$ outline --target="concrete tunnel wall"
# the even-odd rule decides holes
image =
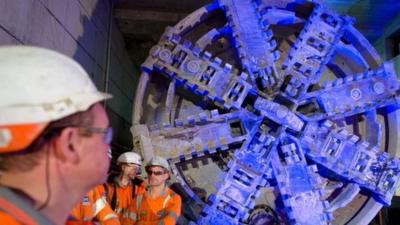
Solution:
[[[112,94],[114,98],[106,102],[107,111],[114,130],[113,150],[116,154],[128,150],[132,145],[132,138],[129,130],[131,125],[132,105],[135,90],[139,75],[134,71],[134,67],[127,53],[122,35],[118,29],[112,16],[112,8],[110,0],[0,0],[0,45],[7,45],[11,44],[40,46],[56,50],[73,58],[79,62],[90,75],[99,89]],[[109,63],[107,68],[107,59],[110,22],[111,20],[111,41]],[[107,79],[107,69],[109,74]]]

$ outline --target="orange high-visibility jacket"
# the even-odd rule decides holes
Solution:
[[[153,199],[148,191],[138,195],[134,200],[130,207],[130,212],[128,215],[124,215],[122,222],[123,225],[156,225],[160,224],[167,225],[175,225],[181,213],[181,197],[170,189],[171,188],[167,188],[162,195],[158,197]]]
[[[99,224],[106,225],[120,225],[118,217],[113,211],[109,205],[106,200],[105,191],[103,185],[97,186],[84,196],[81,202],[80,202],[74,207],[66,224],[69,225],[87,225],[92,224],[92,221],[97,221],[101,223]]]
[[[15,225],[23,225],[23,224],[17,221],[13,218],[5,213],[1,212],[0,213],[0,224]],[[35,225],[38,223],[34,223]]]
[[[117,176],[112,183],[106,184],[107,200],[111,207],[118,216],[121,221],[124,214],[128,213],[129,207],[134,197],[138,195],[145,192],[145,185],[143,180],[136,178],[127,185],[128,186],[123,187],[119,184]]]
[[[10,189],[5,187],[0,187],[0,224],[3,225],[55,225],[49,219],[40,213],[32,207],[32,205],[27,202],[14,192]]]

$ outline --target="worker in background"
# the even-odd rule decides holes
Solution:
[[[120,221],[116,213],[112,210],[110,206],[106,200],[106,194],[103,185],[98,185],[87,193],[82,199],[74,208],[71,213],[67,221],[66,225],[89,225],[96,224],[95,221],[102,225],[120,225]]]
[[[73,60],[54,51],[35,47],[19,46],[6,46],[0,48],[0,224],[12,225],[16,224],[33,225],[63,225],[73,207],[91,188],[106,181],[110,158],[106,155],[112,138],[112,133],[106,113],[100,102],[112,96],[98,91],[83,68]]]
[[[129,206],[135,196],[145,191],[144,181],[136,177],[136,176],[140,170],[142,164],[142,160],[139,154],[132,152],[125,152],[119,156],[117,160],[117,164],[120,168],[120,174],[109,182],[106,186],[107,200],[113,210],[117,213],[119,218],[122,219],[124,214],[127,215]]]
[[[120,225],[120,221],[117,214],[112,210],[106,199],[106,193],[103,185],[98,185],[91,190],[84,196],[82,198],[80,202],[75,205],[68,218],[66,225],[92,225],[96,224],[107,225]],[[111,148],[108,149],[108,155],[111,160],[112,156]]]
[[[167,161],[163,158],[156,156],[155,155],[147,164],[145,169],[148,176],[148,185],[145,193],[137,195],[133,203],[130,207],[130,214],[128,218],[124,218],[122,222],[123,225],[129,225],[133,224],[138,225],[156,225],[160,224],[169,225],[175,225],[181,213],[181,199],[179,195],[174,192],[168,187],[166,182],[170,179],[170,167]]]

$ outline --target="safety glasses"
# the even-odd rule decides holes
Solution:
[[[46,137],[49,138],[53,137],[56,134],[60,132],[64,129],[68,127],[73,127],[81,129],[81,131],[85,132],[87,134],[99,133],[104,135],[103,138],[103,142],[108,145],[111,143],[113,136],[113,131],[112,127],[102,128],[93,127],[76,125],[63,125],[65,126],[53,127],[45,133]]]
[[[165,171],[158,171],[146,170],[146,172],[149,176],[153,175],[158,176],[160,176],[166,173]]]
[[[86,127],[87,126],[83,127],[79,127],[90,133],[97,133],[104,134],[104,135],[103,139],[104,143],[109,145],[111,143],[113,135],[113,131],[112,127],[102,128],[90,127]]]

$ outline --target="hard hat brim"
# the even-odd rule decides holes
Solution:
[[[12,121],[12,119],[8,119],[7,121],[0,121],[0,154],[18,152],[28,147],[43,131],[49,123],[48,121],[54,121],[81,111],[85,111],[92,105],[112,97],[112,95],[101,92],[94,92],[96,93],[91,93],[85,96],[84,104],[80,104],[82,100],[77,95],[75,99],[73,95],[69,100],[74,104],[70,104],[65,107],[63,112],[58,111],[57,114],[53,114],[48,110],[46,111],[44,107],[39,106],[35,108],[29,105],[30,113],[26,114],[26,111],[21,108],[25,106],[20,106],[2,109],[0,107],[1,115],[13,115],[16,117],[7,116],[10,118],[18,118],[18,120]],[[19,116],[15,116],[21,113],[22,111],[25,116],[23,117]],[[88,104],[89,101],[93,104]]]
[[[49,122],[57,120],[66,117],[75,113],[80,112],[86,111],[89,107],[98,102],[109,99],[113,96],[106,93],[96,91],[98,92],[87,93],[83,92],[72,96],[69,96],[62,100],[55,103],[45,103],[38,105],[20,105],[4,107],[0,107],[0,114],[4,119],[3,121],[0,117],[0,125],[10,125],[25,124],[38,123]],[[47,106],[51,105],[51,107]]]
[[[19,151],[26,148],[40,135],[49,123],[36,123],[34,124],[23,124],[4,126],[0,126],[0,154],[7,153],[11,153]]]

